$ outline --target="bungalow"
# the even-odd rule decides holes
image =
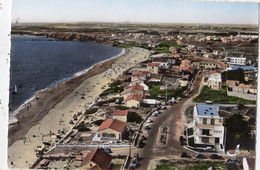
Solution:
[[[124,88],[126,89],[132,87],[137,89],[140,90],[148,91],[149,89],[149,88],[144,82],[140,82],[142,83],[132,85],[131,83],[128,87]]]
[[[150,75],[150,72],[144,71],[141,71],[137,72],[138,73],[132,75],[131,78],[131,83],[136,84],[143,82],[141,81],[146,81],[148,77],[149,79]]]
[[[128,96],[132,94],[136,94],[142,96],[143,98],[143,88],[144,87],[140,86],[141,85],[136,86],[138,85],[134,85],[130,87],[129,87],[122,92],[121,93],[121,94],[126,100],[127,96]],[[142,87],[141,89],[140,87],[141,87]]]
[[[159,64],[157,63],[148,63],[147,66],[148,71],[155,74],[158,74],[159,66]]]
[[[136,94],[132,94],[128,96],[125,100],[125,106],[128,107],[136,107],[136,108],[140,107],[141,102],[142,100],[142,96]]]
[[[149,86],[148,86],[143,82],[142,81],[139,85],[145,88],[142,90],[147,91],[149,90]]]
[[[188,85],[189,83],[189,75],[187,74],[188,75],[183,75],[182,78],[179,79],[179,85],[183,87]]]
[[[108,170],[112,169],[110,168],[113,157],[99,148],[98,148],[93,151],[87,154],[85,158],[83,160],[81,164],[81,168],[83,169],[100,170]]]
[[[109,120],[105,120],[100,126],[97,131],[97,133],[93,140],[93,141],[116,140],[121,140],[125,138],[125,134],[127,130],[127,127],[129,127],[129,124],[125,122],[121,121],[117,119],[107,119]],[[97,139],[99,140],[96,140]]]
[[[113,113],[113,119],[117,119],[123,122],[127,122],[127,120],[128,110],[115,110]]]
[[[200,68],[204,70],[210,70],[218,68],[217,67],[217,65],[215,63],[211,62],[201,62],[200,64]]]

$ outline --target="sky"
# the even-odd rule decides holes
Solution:
[[[257,24],[258,16],[258,4],[254,3],[222,2],[193,2],[166,0],[12,0],[12,23],[19,19],[19,22],[127,22],[168,23],[211,23],[234,24]]]

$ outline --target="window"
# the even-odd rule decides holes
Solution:
[[[209,138],[207,137],[202,137],[202,142],[205,143],[209,143]]]
[[[219,119],[219,123],[222,123],[224,121],[221,119]]]
[[[203,118],[203,124],[207,124],[207,119],[205,118]]]
[[[206,135],[209,136],[210,134],[209,135],[210,131],[207,129],[202,129],[202,135]]]
[[[219,138],[215,138],[215,143],[219,144],[217,143],[219,143]]]
[[[214,125],[215,123],[215,119],[211,119],[211,125]]]

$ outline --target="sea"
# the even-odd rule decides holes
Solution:
[[[79,75],[85,72],[95,64],[121,54],[123,51],[122,49],[105,45],[89,42],[61,41],[45,37],[23,36],[15,35],[11,37],[11,55],[10,78],[10,100],[9,102],[10,114],[16,110],[29,100],[33,98],[37,92],[51,87],[56,84]],[[12,93],[15,91],[15,85],[17,90],[16,94]]]

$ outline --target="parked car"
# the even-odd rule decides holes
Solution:
[[[162,110],[166,110],[167,109],[166,106],[162,106],[161,108]]]
[[[186,152],[182,152],[180,155],[180,157],[184,158],[188,158],[189,156]]]
[[[153,122],[152,121],[152,119],[150,118],[146,121],[149,123]]]
[[[135,169],[137,166],[137,161],[135,160],[133,160],[131,164],[130,169]]]
[[[144,130],[149,130],[149,126],[147,124],[144,128]]]
[[[153,117],[158,116],[158,113],[154,112],[152,115]]]
[[[210,154],[210,159],[223,159],[223,157],[216,154],[212,154],[211,156]]]
[[[183,98],[179,97],[178,96],[177,100],[181,100]]]
[[[207,157],[202,154],[198,154],[194,157],[197,158],[202,159],[206,159]]]

